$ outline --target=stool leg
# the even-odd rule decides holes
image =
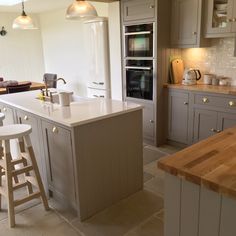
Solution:
[[[9,140],[5,140],[3,141],[4,149],[4,156],[6,165],[5,176],[6,174],[7,192],[7,197],[8,209],[9,225],[10,227],[14,227],[15,225],[15,221],[14,202],[13,189],[12,176],[13,178],[12,173],[11,157],[10,150],[10,144]]]
[[[36,180],[41,194],[41,198],[44,205],[45,210],[49,210],[50,209],[48,203],[47,199],[43,185],[40,175],[40,174],[36,160],[34,152],[32,147],[31,142],[29,135],[28,135],[24,137],[25,144],[28,150],[30,158],[31,158],[32,165],[34,169],[35,173]]]
[[[23,138],[20,138],[18,139],[19,143],[20,150],[21,154],[23,152],[25,152],[25,147]],[[27,185],[29,195],[30,194],[34,193],[33,192],[33,189],[32,184],[28,182]],[[23,159],[23,165],[24,167],[27,166],[27,161],[24,157]],[[28,173],[25,173],[25,176],[30,176],[30,172],[26,172]]]

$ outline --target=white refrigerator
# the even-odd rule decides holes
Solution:
[[[87,74],[88,75],[87,82],[88,80],[87,89],[88,97],[94,98],[97,97],[111,98],[110,83],[110,74],[109,51],[108,28],[108,19],[104,17],[99,17],[85,22],[84,21],[85,26],[86,54],[87,61],[89,66],[89,70]]]

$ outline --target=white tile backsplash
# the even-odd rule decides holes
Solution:
[[[211,47],[205,48],[199,48],[183,49],[181,53],[183,59],[186,67],[187,68],[191,67],[200,69],[202,73],[213,73],[219,76],[224,76],[228,77],[232,79],[232,84],[236,85],[236,57],[234,57],[234,38],[225,38],[223,39],[212,39]]]

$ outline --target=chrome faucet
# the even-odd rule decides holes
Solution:
[[[56,81],[62,80],[65,85],[66,83],[66,81],[62,78],[58,78]]]

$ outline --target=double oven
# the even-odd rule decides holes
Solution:
[[[126,84],[126,97],[138,99],[149,100],[153,101],[154,73],[154,36],[154,23],[149,23],[145,24],[132,25],[124,26],[124,35],[125,33],[124,41],[124,54],[125,58],[124,61]]]

